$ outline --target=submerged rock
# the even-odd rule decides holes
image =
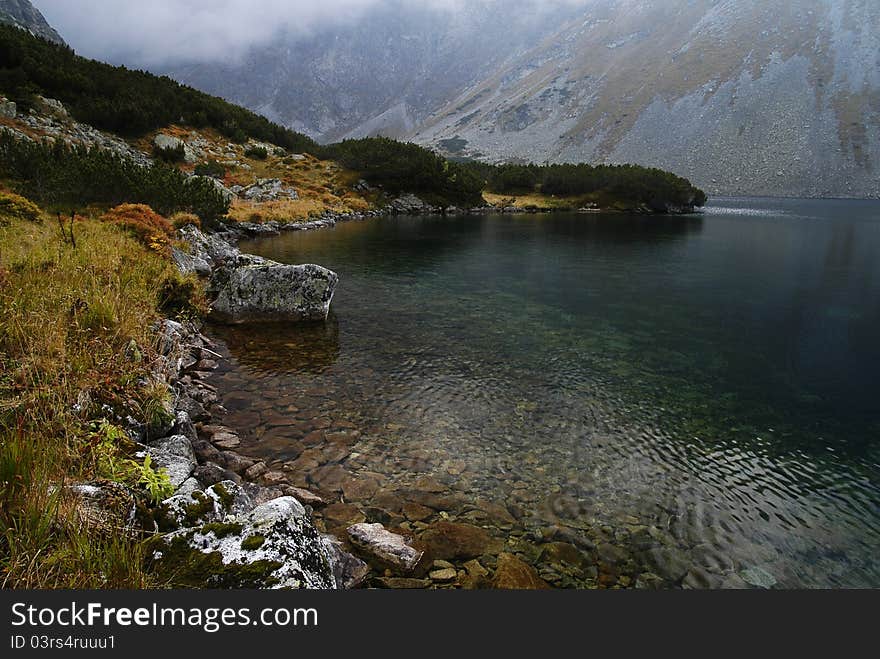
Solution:
[[[430,572],[429,576],[432,581],[440,582],[442,583],[455,581],[457,577],[457,571],[453,568],[442,568]]]
[[[431,525],[422,535],[422,539],[429,547],[434,558],[451,560],[470,559],[478,557],[500,546],[500,542],[495,541],[485,529],[468,524],[439,521]]]
[[[322,535],[321,539],[338,589],[351,589],[356,588],[364,582],[370,570],[367,564],[351,554],[344,551],[340,541],[328,535]]]
[[[762,568],[757,566],[753,566],[740,571],[739,576],[748,584],[760,588],[769,589],[773,587],[777,584],[776,578],[771,574]]]
[[[495,589],[518,590],[535,590],[548,589],[549,585],[543,580],[533,568],[512,554],[503,553],[498,556],[498,562],[492,584]]]
[[[422,558],[424,553],[409,545],[405,537],[388,531],[380,524],[374,524],[360,523],[347,528],[351,543],[382,565],[386,565],[405,573],[413,570]]]

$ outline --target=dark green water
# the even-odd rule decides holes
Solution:
[[[230,420],[249,429],[247,452],[288,463],[304,484],[321,489],[322,479],[301,471],[335,465],[364,487],[344,499],[359,506],[367,517],[401,522],[395,501],[424,501],[427,475],[449,500],[431,510],[488,528],[558,586],[631,585],[660,576],[665,586],[736,587],[744,579],[785,587],[880,587],[880,422],[877,384],[880,356],[880,203],[876,202],[727,199],[714,202],[702,216],[672,218],[584,215],[394,218],[338,225],[334,230],[289,234],[241,247],[285,263],[317,262],[340,273],[341,282],[326,326],[216,330],[231,358],[216,381],[231,411]],[[566,571],[541,558],[542,546],[557,530],[580,547],[599,569]],[[308,432],[338,423],[356,430],[345,451],[333,455],[322,442],[306,461],[291,462],[319,441]],[[431,518],[404,524],[417,534]]]

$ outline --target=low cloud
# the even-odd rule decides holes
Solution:
[[[159,66],[170,62],[235,60],[251,48],[269,42],[281,33],[304,34],[321,26],[356,20],[366,12],[382,4],[415,5],[441,11],[458,11],[479,3],[506,3],[521,11],[523,0],[151,0],[147,2],[130,2],[126,0],[31,0],[47,19],[80,54],[113,62],[144,66]],[[554,3],[585,4],[587,0],[524,0],[535,7]]]

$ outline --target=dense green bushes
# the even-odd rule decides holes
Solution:
[[[226,168],[221,164],[215,160],[210,160],[207,162],[198,164],[194,169],[194,173],[200,176],[208,176],[219,180],[223,179],[226,173]]]
[[[136,164],[108,151],[69,146],[61,142],[53,144],[32,142],[18,138],[6,131],[0,131],[0,177],[16,180],[23,193],[41,202],[71,205],[137,203],[146,204],[165,216],[181,211],[196,213],[204,223],[212,223],[226,215],[230,203],[209,179],[189,177],[174,167],[161,163],[146,167]]]
[[[250,147],[245,150],[244,155],[249,158],[257,160],[266,160],[268,157],[268,150],[264,147]]]
[[[231,140],[242,143],[249,137],[276,144],[293,151],[312,151],[317,145],[308,137],[277,125],[250,111],[176,82],[169,78],[109,65],[77,56],[71,49],[34,37],[23,30],[0,24],[0,89],[25,108],[32,104],[36,93],[60,100],[79,121],[125,136],[139,136],[174,123],[182,123],[197,128],[214,128]]]
[[[184,145],[181,143],[173,147],[154,147],[153,151],[153,155],[160,160],[167,163],[174,164],[181,163],[185,161],[186,154]]]
[[[370,182],[381,186],[389,193],[410,192],[418,193],[433,203],[462,205],[481,204],[483,184],[479,177],[467,167],[446,160],[432,151],[411,143],[403,143],[387,138],[367,138],[347,141],[321,148],[320,157],[336,160],[345,167],[358,171]]]
[[[584,164],[530,165],[489,165],[481,163],[466,163],[465,167],[482,180],[487,190],[499,194],[521,194],[539,192],[547,195],[566,196],[594,195],[614,199],[624,203],[647,206],[653,209],[662,210],[670,206],[703,206],[706,202],[706,194],[694,186],[686,179],[662,170],[632,165],[601,165],[595,166]]]
[[[553,165],[545,169],[541,190],[546,194],[573,195],[602,191],[620,198],[644,204],[652,208],[661,208],[669,205],[690,206],[703,206],[706,202],[706,195],[687,180],[683,178],[662,170],[631,165],[602,165],[597,167],[582,165]]]

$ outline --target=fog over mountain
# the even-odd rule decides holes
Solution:
[[[659,166],[686,176],[712,193],[785,195],[880,196],[880,3],[872,0],[577,0],[568,2],[352,0],[305,2],[222,0],[153,1],[150,5],[99,0],[37,0],[36,4],[76,49],[86,55],[165,72],[182,81],[251,108],[322,140],[378,134],[410,139],[456,156],[490,160],[628,162]]]

